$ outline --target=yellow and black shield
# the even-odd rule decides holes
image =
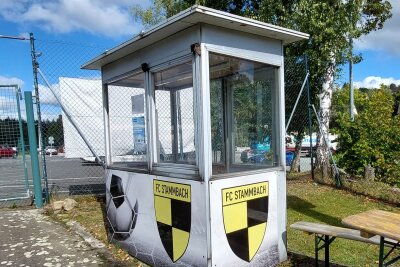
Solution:
[[[158,180],[154,180],[153,184],[154,196],[154,202],[155,212],[159,234],[163,245],[167,253],[173,262],[175,262],[181,258],[186,250],[189,240],[191,224],[191,189],[190,185],[163,181]]]
[[[256,254],[262,243],[266,229],[268,216],[268,205],[269,185],[267,181],[258,183],[235,187],[222,189],[223,216],[225,231],[229,245],[234,253],[240,258],[248,262],[250,262]]]

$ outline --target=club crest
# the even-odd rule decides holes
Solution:
[[[155,212],[159,234],[163,245],[167,253],[173,262],[175,262],[181,258],[186,250],[189,241],[191,222],[191,185],[168,182],[157,180],[153,180],[154,202]]]
[[[223,189],[222,190],[223,216],[225,231],[229,245],[234,253],[240,258],[245,261],[250,262],[256,254],[262,243],[267,226],[268,212],[268,205],[269,185],[267,181],[253,184]]]

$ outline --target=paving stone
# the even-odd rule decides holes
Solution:
[[[0,266],[101,266],[109,266],[109,263],[104,262],[102,252],[91,247],[78,236],[75,232],[69,231],[62,225],[54,221],[42,214],[40,210],[0,210],[0,250]]]

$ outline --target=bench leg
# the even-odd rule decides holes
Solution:
[[[391,254],[395,251],[400,250],[400,242],[395,243],[397,242],[386,241],[384,237],[380,237],[380,241],[379,260],[379,266],[385,267],[390,266],[394,264],[399,261],[400,261],[400,255],[397,256],[392,258],[393,259],[389,260],[388,259]],[[384,252],[385,245],[389,245],[387,246],[391,248],[390,249],[385,256],[385,250]],[[385,263],[386,260],[388,260],[387,262]]]
[[[315,234],[315,266],[318,266],[318,253],[319,249],[318,248],[319,242],[319,238],[317,234]]]
[[[329,236],[325,235],[325,267],[329,267],[329,247],[330,243]]]
[[[384,255],[384,237],[381,236],[380,239],[380,243],[379,258],[379,267],[383,267]]]
[[[326,235],[318,236],[316,233],[315,235],[315,266],[318,266],[318,254],[319,250],[323,249],[324,247],[325,251],[325,266],[328,267],[329,267],[329,247],[332,242],[337,238],[335,237],[330,238],[330,236]],[[324,242],[323,243],[320,247],[319,244],[320,242]]]

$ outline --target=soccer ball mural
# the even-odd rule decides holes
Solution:
[[[111,229],[112,239],[124,240],[128,238],[131,234],[135,227],[137,219],[138,213],[138,203],[137,198],[132,204],[129,196],[128,198],[129,182],[128,176],[124,179],[114,174],[113,173],[110,180],[112,180],[107,182],[106,202],[107,204],[107,216]]]

